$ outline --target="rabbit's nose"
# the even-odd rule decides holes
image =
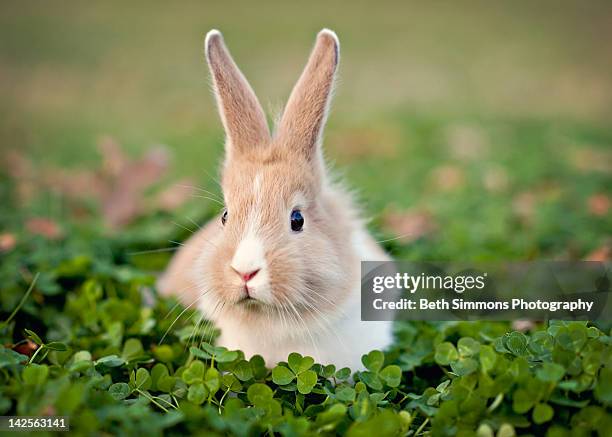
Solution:
[[[239,271],[232,267],[232,271],[233,270],[243,279],[245,283],[249,281],[254,277],[255,277],[260,270],[259,268],[255,270],[253,270],[249,272],[243,272]]]

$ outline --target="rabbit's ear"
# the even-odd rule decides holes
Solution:
[[[270,142],[270,132],[265,115],[258,100],[249,84],[233,60],[226,47],[221,32],[212,29],[206,36],[205,45],[206,58],[212,75],[214,89],[218,107],[227,137],[226,151],[228,159],[234,151],[239,153],[251,147],[262,146]]]
[[[316,156],[327,114],[339,57],[339,42],[336,35],[333,31],[325,29],[318,33],[316,42],[307,64],[292,92],[286,106],[278,127],[277,138],[280,144],[291,149],[310,159]]]

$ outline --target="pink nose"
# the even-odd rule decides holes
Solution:
[[[245,273],[239,271],[234,269],[234,270],[245,282],[245,283],[249,281],[254,277],[255,277],[260,270],[261,269],[258,269]]]

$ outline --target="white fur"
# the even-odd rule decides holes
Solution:
[[[262,176],[259,172],[254,179],[253,188],[253,193],[254,197],[256,200],[256,205],[258,205],[259,206],[262,200],[261,180]]]
[[[351,292],[347,300],[338,309],[338,317],[323,329],[315,324],[310,327],[310,335],[288,335],[278,324],[257,326],[244,324],[240,319],[219,317],[216,322],[222,333],[219,343],[231,349],[240,349],[249,357],[256,354],[262,355],[269,366],[286,359],[291,352],[295,352],[314,357],[316,361],[324,364],[333,363],[338,368],[346,366],[354,370],[362,369],[361,356],[371,350],[387,348],[393,342],[392,322],[361,322],[361,294],[360,275],[349,279]],[[380,253],[371,237],[363,229],[357,229],[352,236],[354,247],[361,260],[381,260]]]
[[[253,271],[261,269],[265,267],[265,255],[262,241],[258,237],[251,233],[250,233],[239,244],[235,252],[230,265],[237,272],[241,274],[246,274]]]
[[[336,33],[332,30],[327,28],[323,28],[319,33],[321,35],[328,35],[332,37],[335,41],[337,47],[339,48],[340,46],[339,38],[338,38]],[[212,32],[215,30],[211,31]]]

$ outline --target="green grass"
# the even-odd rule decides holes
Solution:
[[[214,27],[223,30],[230,49],[271,115],[281,107],[302,67],[317,30],[326,26],[338,31],[342,47],[340,81],[325,137],[325,151],[337,172],[355,189],[374,234],[396,258],[439,260],[482,260],[581,259],[610,244],[612,221],[609,206],[593,207],[594,199],[610,199],[612,182],[612,58],[609,54],[611,8],[609,2],[468,3],[315,3],[208,5],[197,2],[124,4],[2,4],[0,13],[0,151],[18,150],[38,168],[93,169],[100,165],[96,144],[102,136],[112,135],[135,158],[160,142],[174,154],[170,171],[157,188],[185,176],[204,188],[218,192],[215,179],[224,137],[209,89],[201,48],[204,32]],[[0,181],[0,230],[17,238],[16,247],[0,254],[0,321],[0,414],[64,413],[73,416],[74,428],[81,432],[221,432],[332,433],[380,431],[444,434],[464,430],[499,431],[504,423],[535,435],[608,429],[610,420],[609,334],[579,324],[549,327],[523,338],[506,324],[418,324],[399,326],[397,346],[384,356],[384,366],[401,366],[401,382],[396,386],[394,367],[385,371],[372,363],[371,375],[355,374],[353,383],[328,384],[324,367],[307,368],[318,374],[311,392],[296,395],[299,374],[265,372],[255,361],[248,366],[255,375],[217,392],[184,374],[198,357],[207,367],[239,376],[240,355],[227,357],[227,364],[211,363],[209,345],[189,342],[197,316],[180,318],[162,346],[159,341],[181,309],[170,310],[174,302],[162,299],[145,309],[139,290],[152,286],[154,272],[162,269],[172,252],[134,253],[165,248],[188,237],[189,218],[203,221],[217,211],[216,205],[198,197],[170,214],[152,209],[129,226],[109,235],[102,227],[98,205],[92,201],[72,202],[42,186],[27,203],[17,196],[16,187],[24,182],[3,165]],[[32,216],[48,217],[60,224],[64,236],[56,241],[32,235],[23,223]],[[394,239],[406,231],[395,223],[414,215],[425,215],[432,226],[412,240]],[[495,349],[497,367],[489,368],[489,352],[454,357],[453,349],[463,337],[475,338],[484,350]],[[28,365],[9,349],[29,336],[41,347]],[[531,387],[540,407],[520,402]],[[167,384],[147,380],[167,369]],[[465,401],[474,415],[457,409],[458,400]],[[277,403],[295,416],[280,418]],[[581,368],[567,357],[573,353],[581,356]],[[549,411],[545,405],[554,405],[554,418],[543,422]],[[565,370],[559,380],[555,375],[554,362]],[[22,298],[37,276],[28,298]],[[494,390],[484,374],[494,377]],[[262,384],[275,390],[272,398]]]
[[[0,148],[20,150],[36,162],[65,167],[94,166],[100,160],[95,146],[101,136],[112,135],[133,156],[160,142],[173,152],[172,178],[189,176],[206,189],[218,190],[213,180],[222,151],[223,134],[209,90],[201,42],[206,31],[215,26],[225,32],[228,45],[268,110],[280,109],[302,67],[316,31],[325,26],[336,29],[342,41],[342,60],[338,90],[326,135],[326,153],[361,195],[363,205],[379,233],[382,212],[391,205],[430,211],[438,225],[438,232],[410,248],[393,248],[402,256],[501,258],[558,257],[570,250],[572,256],[583,256],[603,244],[611,229],[608,218],[591,216],[586,205],[590,195],[609,192],[612,101],[612,58],[605,55],[610,34],[606,19],[612,12],[607,2],[575,2],[504,5],[473,3],[461,7],[390,1],[377,6],[317,3],[306,6],[280,4],[225,6],[184,2],[180,8],[159,2],[118,7],[111,2],[94,6],[74,4],[53,8],[43,3],[2,7],[0,27]],[[448,163],[464,174],[465,185],[455,190],[439,191],[433,183],[431,173]],[[534,219],[519,223],[511,205],[520,192],[536,192]],[[468,130],[468,142],[482,142],[476,158],[461,160],[452,152],[455,132]],[[507,176],[507,184],[500,190],[486,191],[481,183],[487,172],[500,170]],[[575,155],[581,151],[599,150],[599,165],[577,169]],[[16,227],[20,218],[4,218],[5,226]],[[45,205],[46,211],[61,212],[61,206]]]

